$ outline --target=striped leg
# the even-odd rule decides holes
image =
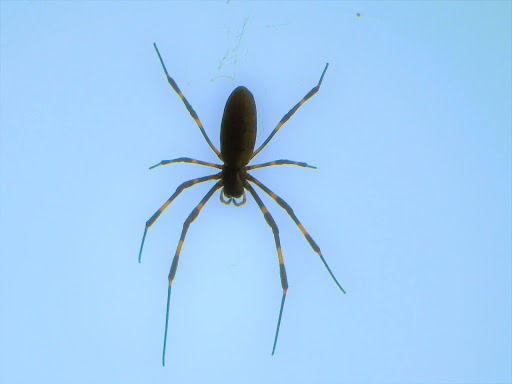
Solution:
[[[206,203],[217,190],[222,187],[222,180],[219,180],[204,197],[198,205],[194,209],[188,217],[184,223],[182,232],[176,252],[175,256],[173,260],[168,279],[168,294],[167,303],[166,318],[163,350],[162,361],[163,366],[165,366],[165,361],[166,343],[168,326],[169,310],[170,301],[171,289],[172,282],[175,276],[178,264],[180,254],[181,250],[186,234],[191,223],[195,220]]]
[[[154,42],[154,46],[159,58],[169,83],[174,90],[182,100],[191,116],[194,120],[198,126],[203,136],[211,148],[222,161],[221,153],[217,150],[208,137],[199,119],[197,114],[181,92],[177,84],[169,75],[161,57],[161,56],[155,43]]]
[[[286,160],[276,160],[276,161],[248,166],[246,168],[247,171],[255,169],[260,168],[278,165],[294,165],[307,168],[316,169],[316,167],[315,166],[311,166],[303,162],[299,162]]]
[[[252,182],[253,182],[279,204],[285,210],[299,228],[313,249],[318,255],[334,281],[342,292],[345,294],[345,291],[338,282],[325,260],[321,253],[320,249],[299,221],[295,215],[292,209],[285,201],[275,194],[264,185],[253,177],[247,173],[247,179]]]
[[[195,179],[185,182],[178,187],[175,192],[164,204],[146,223],[145,229],[140,249],[139,254],[138,262],[141,263],[141,256],[145,240],[146,235],[149,228],[158,218],[161,214],[170,204],[183,190],[199,183],[211,180],[217,180],[221,178],[221,173],[217,174],[199,178]]]
[[[245,187],[248,190],[255,200],[262,212],[268,225],[270,226],[272,230],[274,235],[279,262],[281,283],[282,285],[283,293],[277,325],[273,347],[272,352],[272,356],[274,353],[278,337],[284,304],[288,286],[284,263],[280,244],[279,235],[279,231],[277,225],[263,203],[255,191],[246,180]]]
[[[164,160],[157,164],[149,168],[150,170],[158,167],[161,166],[173,163],[179,163],[179,162],[196,164],[200,165],[207,166],[219,169],[222,169],[222,166],[217,164],[202,161],[194,159],[188,158],[176,158],[178,159],[168,160]]]
[[[251,159],[255,157],[270,141],[277,132],[305,102],[315,94],[317,93],[319,89],[329,64],[327,62],[323,72],[317,85],[298,103],[284,116],[270,135],[266,140],[252,155]]]

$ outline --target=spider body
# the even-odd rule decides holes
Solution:
[[[255,99],[246,87],[239,87],[234,90],[227,101],[222,119],[220,141],[222,151],[218,151],[209,139],[196,113],[181,92],[176,83],[169,75],[155,43],[154,46],[169,83],[184,103],[191,116],[195,121],[208,144],[222,162],[222,165],[202,161],[188,158],[181,158],[170,160],[164,160],[149,169],[163,165],[182,162],[202,165],[219,169],[219,173],[187,181],[181,184],[174,193],[146,223],[139,254],[139,264],[148,229],[176,197],[185,189],[206,181],[217,180],[215,184],[194,209],[184,223],[182,232],[170,270],[168,280],[168,293],[162,364],[165,365],[165,357],[171,290],[172,283],[176,273],[182,246],[190,224],[195,220],[206,203],[216,191],[220,189],[220,200],[225,204],[233,203],[237,206],[245,205],[246,199],[245,191],[249,192],[257,203],[273,233],[279,262],[281,284],[283,292],[272,352],[274,354],[279,332],[285,299],[288,288],[286,273],[280,244],[278,227],[267,209],[250,183],[255,184],[285,210],[298,227],[310,245],[317,254],[340,290],[345,292],[334,276],[322,255],[320,249],[296,217],[291,207],[282,199],[247,172],[259,168],[278,165],[294,165],[307,168],[315,168],[305,163],[287,160],[278,160],[267,163],[252,165],[248,166],[249,161],[257,155],[268,143],[282,126],[297,110],[304,103],[318,91],[328,66],[326,65],[318,83],[310,92],[285,115],[262,145],[254,152],[257,129]],[[235,200],[242,197],[241,203]],[[227,197],[226,201],[223,196]]]
[[[257,130],[256,107],[253,95],[246,87],[238,87],[232,93],[228,99],[224,111],[221,126],[220,143],[221,141],[221,154],[224,164],[222,173],[223,189],[223,194],[229,198],[233,197],[238,198],[242,196],[246,179],[246,167],[251,159],[254,149]]]

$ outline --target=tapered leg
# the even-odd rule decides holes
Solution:
[[[304,103],[315,94],[317,93],[319,89],[329,64],[327,63],[317,85],[298,103],[283,117],[276,127],[265,141],[252,155],[251,159],[255,157],[270,141],[277,132]]]
[[[179,162],[196,164],[201,165],[207,166],[219,169],[222,169],[222,166],[217,164],[202,161],[194,159],[188,158],[176,158],[178,159],[168,160],[164,160],[157,164],[149,168],[150,170],[155,168],[161,166],[173,163],[179,163]]]
[[[191,223],[195,220],[206,203],[211,197],[215,191],[222,187],[222,180],[219,180],[204,197],[198,205],[194,209],[188,217],[184,223],[182,232],[175,256],[173,260],[168,279],[168,293],[166,314],[166,318],[164,338],[164,344],[163,348],[162,363],[165,367],[165,358],[168,323],[170,303],[171,289],[172,282],[175,276],[179,260],[181,250],[186,234]]]
[[[274,235],[279,262],[280,271],[280,275],[283,292],[279,315],[278,320],[272,352],[272,356],[274,353],[278,337],[283,310],[286,295],[288,287],[287,279],[286,274],[280,243],[279,236],[279,231],[277,225],[263,203],[255,191],[246,180],[245,187],[248,190],[255,200],[263,214],[267,223],[271,228]]]
[[[145,240],[146,235],[149,228],[158,218],[161,214],[169,205],[183,190],[192,186],[206,181],[220,179],[221,173],[216,174],[187,181],[180,185],[175,192],[164,204],[146,223],[145,229],[139,253],[138,263],[142,262],[141,261],[141,256]]]
[[[309,165],[303,162],[299,162],[286,160],[275,160],[277,161],[267,162],[269,163],[258,164],[245,167],[247,171],[260,168],[278,165],[294,165],[302,167],[316,169],[316,167],[312,166]]]
[[[318,255],[334,281],[342,292],[346,293],[345,291],[338,282],[325,260],[321,253],[320,249],[309,234],[302,225],[295,215],[292,208],[288,205],[285,201],[275,194],[264,185],[252,176],[247,173],[247,179],[252,182],[253,182],[279,204],[289,215],[299,228],[313,249]]]
[[[194,110],[190,104],[181,92],[177,84],[169,75],[161,57],[161,56],[155,43],[154,42],[154,46],[159,58],[169,83],[181,99],[185,105],[191,116],[194,120],[198,126],[203,136],[211,148],[222,161],[221,153],[217,150],[208,137],[199,119],[197,114]]]

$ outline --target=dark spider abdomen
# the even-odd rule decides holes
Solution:
[[[222,119],[220,140],[222,159],[227,166],[235,170],[246,166],[250,160],[253,154],[257,130],[256,109],[254,98],[250,91],[244,87],[237,87],[231,94],[227,101]],[[227,184],[224,188],[227,189]]]

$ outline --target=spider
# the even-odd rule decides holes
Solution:
[[[141,256],[147,232],[162,213],[183,190],[197,184],[212,180],[218,180],[193,210],[184,223],[181,235],[168,278],[168,291],[162,363],[165,367],[165,356],[168,325],[171,288],[176,272],[183,243],[190,224],[195,220],[206,203],[217,190],[221,189],[220,194],[221,202],[228,205],[233,202],[235,206],[243,206],[246,201],[245,190],[250,193],[262,212],[267,223],[273,231],[279,262],[281,284],[283,292],[272,352],[274,354],[278,337],[286,294],[288,289],[288,285],[280,243],[278,228],[274,220],[250,183],[254,183],[284,209],[299,228],[313,249],[317,253],[333,280],[342,292],[346,293],[333,274],[317,245],[299,221],[290,206],[282,199],[246,171],[260,168],[278,165],[294,165],[307,168],[315,168],[305,163],[286,160],[278,160],[266,163],[247,166],[248,162],[257,155],[270,141],[278,131],[302,105],[318,91],[328,67],[327,63],[317,85],[298,103],[284,116],[262,145],[254,151],[257,127],[255,102],[252,94],[247,88],[240,86],[233,91],[227,101],[222,119],[220,139],[221,145],[221,152],[217,150],[208,137],[195,111],[181,92],[177,84],[169,75],[156,44],[153,44],[168,81],[171,86],[181,99],[191,116],[198,126],[205,140],[224,165],[220,165],[184,157],[171,160],[164,160],[149,169],[173,163],[192,163],[219,169],[219,173],[187,181],[181,184],[174,193],[146,223],[139,254],[139,264],[141,260]],[[241,198],[241,202],[236,201]]]

